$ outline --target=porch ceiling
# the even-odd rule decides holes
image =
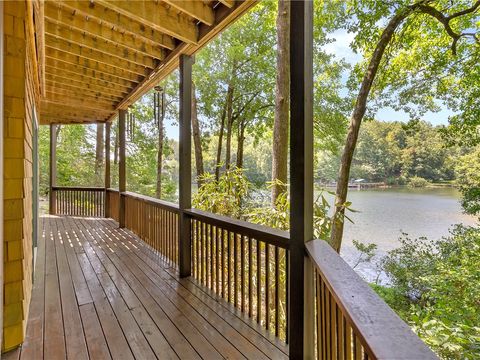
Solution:
[[[254,0],[237,1],[233,0],[212,1],[208,0],[184,1],[178,0],[132,1],[99,0],[61,1],[46,0],[43,6],[44,22],[37,29],[37,44],[43,51],[39,63],[42,76],[42,96],[40,114],[40,124],[61,123],[89,123],[110,121],[115,115],[117,110],[126,108],[178,66],[178,59],[181,54],[192,55],[216,35],[255,4]]]

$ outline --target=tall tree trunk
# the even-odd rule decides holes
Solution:
[[[195,86],[192,82],[192,131],[194,143],[195,159],[197,175],[197,183],[199,187],[202,185],[201,177],[204,173],[204,169],[202,149],[200,128],[198,119],[197,104],[196,96],[195,91]]]
[[[161,109],[159,109],[160,114],[157,114],[158,118],[158,137],[157,160],[157,167],[156,190],[156,196],[159,200],[161,198],[162,182],[162,175],[163,159],[164,137],[163,113]]]
[[[412,6],[401,11],[392,18],[384,29],[373,53],[363,79],[350,120],[345,147],[343,151],[336,189],[335,210],[333,217],[330,241],[331,246],[339,253],[343,236],[345,205],[347,199],[348,185],[351,165],[353,156],[355,149],[362,120],[366,111],[366,106],[368,97],[379,66],[386,48],[390,42],[398,26],[411,14],[415,11],[416,7]]]
[[[245,130],[246,125],[243,120],[238,122],[237,146],[236,167],[240,169],[243,168],[244,150]]]
[[[227,124],[226,145],[225,168],[226,170],[229,169],[231,160],[231,144],[233,125],[233,99],[234,87],[230,84],[227,91],[227,113],[226,120]]]
[[[224,133],[226,116],[227,102],[225,99],[225,103],[222,112],[221,119],[221,123],[217,148],[216,164],[215,171],[215,178],[218,183],[220,170],[221,157],[223,141],[223,137]]]
[[[114,165],[118,165],[119,145],[118,128],[117,128],[114,133],[115,134],[114,143]]]
[[[100,175],[103,164],[104,156],[104,124],[102,123],[98,123],[96,127],[96,148],[95,169],[95,175],[99,176]]]
[[[275,99],[275,113],[273,133],[272,166],[272,181],[278,180],[285,184],[287,183],[288,141],[289,117],[289,80],[290,73],[289,52],[290,32],[289,34],[290,14],[290,0],[278,0],[278,11],[276,23],[277,33],[277,69]],[[275,206],[278,196],[287,189],[285,186],[273,183],[272,192],[272,205]]]

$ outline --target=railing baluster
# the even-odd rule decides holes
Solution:
[[[279,295],[279,275],[280,277],[279,271],[280,273],[279,264],[279,248],[275,246],[274,251],[275,271],[274,269],[275,276],[274,287],[275,285],[274,292],[274,308],[275,314],[274,312],[275,320],[275,336],[278,337],[279,335],[279,300],[280,302]]]
[[[265,315],[266,329],[269,330],[270,328],[270,246],[266,242],[265,247]]]
[[[245,251],[245,240],[243,235],[240,235],[241,239],[241,247],[240,256],[241,264],[240,262],[241,280],[241,311],[245,313],[245,270],[246,272],[245,265],[245,255],[244,257]]]
[[[249,235],[248,240],[248,292],[248,306],[249,310],[248,314],[250,318],[251,317],[253,316],[252,306],[253,308],[253,289],[252,282],[253,284],[252,273],[252,251],[253,253],[252,244],[252,239]]]
[[[257,259],[257,268],[256,266],[257,274],[257,279],[256,283],[257,287],[257,322],[261,324],[261,305],[262,307],[261,300],[261,244],[259,240],[256,240]]]

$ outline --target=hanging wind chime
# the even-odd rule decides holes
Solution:
[[[155,125],[156,125],[159,132],[159,133],[162,131],[163,127],[163,121],[165,113],[165,94],[162,87],[160,86],[155,86],[154,89],[155,90],[154,95],[154,117]]]
[[[129,140],[133,142],[134,140],[135,127],[135,123],[136,119],[135,120],[135,115],[132,110],[133,110],[133,106],[129,106],[129,109],[127,117],[127,133]]]

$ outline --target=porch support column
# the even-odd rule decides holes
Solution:
[[[179,205],[180,209],[179,226],[179,268],[181,277],[186,277],[191,275],[191,241],[190,220],[183,210],[191,208],[191,184],[192,180],[191,171],[191,109],[192,87],[192,70],[193,58],[185,55],[180,55],[180,77],[179,96],[180,102],[179,106],[180,112],[180,124],[179,128],[180,132],[179,139]]]
[[[110,201],[107,190],[111,187],[110,163],[110,141],[111,123],[107,122],[105,125],[105,180],[104,187],[105,185],[104,202],[104,216],[109,219],[110,215]]]
[[[57,129],[55,124],[50,124],[50,150],[49,179],[49,212],[52,216],[56,214],[56,196],[53,189],[56,185],[57,170],[56,165],[56,131]]]
[[[291,65],[290,80],[290,177],[291,186],[290,203],[290,235],[289,298],[288,302],[289,324],[288,335],[290,359],[306,359],[313,358],[313,349],[314,345],[313,332],[313,277],[311,268],[306,257],[305,242],[313,239],[313,86],[313,1],[307,0],[291,1],[290,40],[290,61]]]
[[[126,147],[125,124],[127,111],[120,108],[119,113],[118,121],[119,131],[119,197],[119,227],[121,228],[125,227],[125,198],[124,194],[126,191],[126,152],[125,147]]]

